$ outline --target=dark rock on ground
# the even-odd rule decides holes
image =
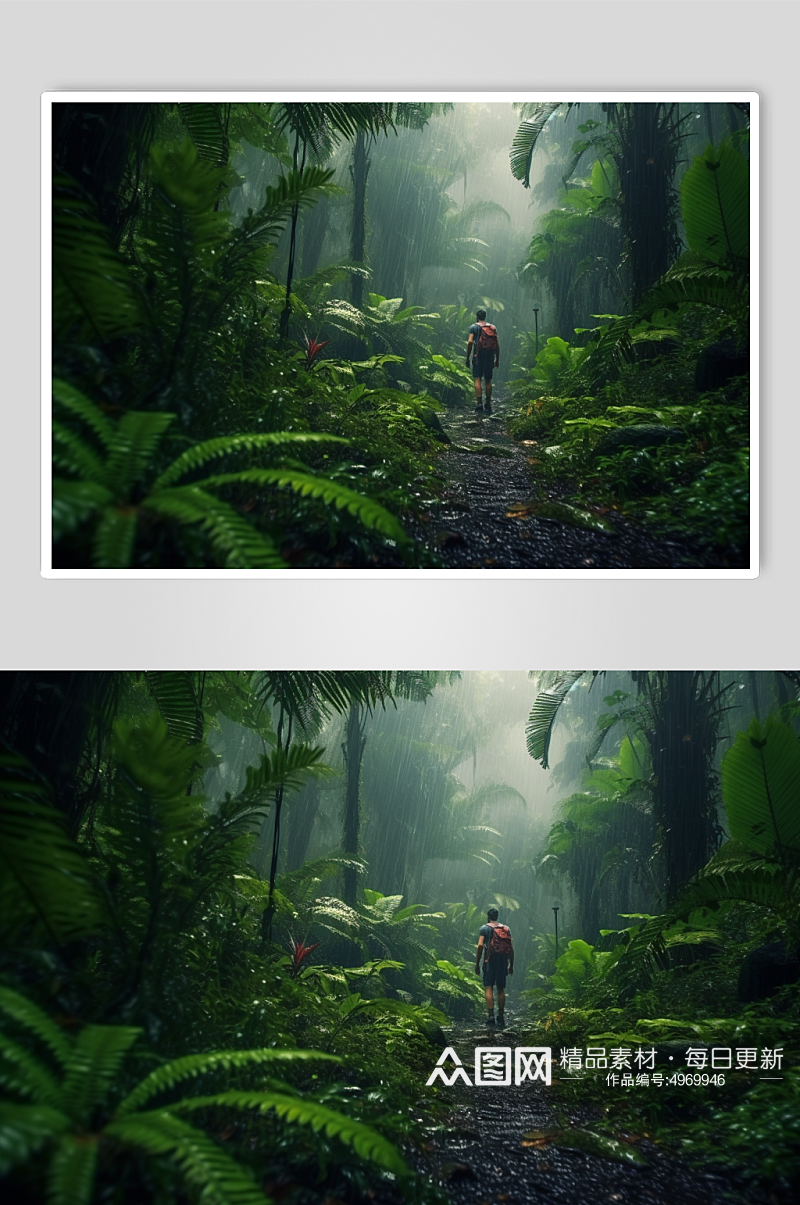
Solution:
[[[449,444],[451,442],[449,437],[443,427],[436,411],[428,407],[420,408],[420,417],[423,423],[434,435],[441,442]]]
[[[713,343],[702,351],[698,358],[695,370],[694,387],[701,393],[715,390],[733,378],[749,373],[749,346],[737,344],[736,340],[731,338]]]
[[[788,950],[784,942],[772,942],[759,947],[747,954],[741,966],[738,984],[738,995],[741,1002],[748,1003],[765,999],[774,994],[783,986],[797,982],[800,978],[800,955],[797,950]]]

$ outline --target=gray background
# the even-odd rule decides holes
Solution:
[[[798,663],[797,469],[799,424],[795,363],[798,355],[796,98],[798,5],[791,3],[579,3],[433,3],[423,0],[347,3],[35,3],[0,3],[0,31],[4,45],[3,106],[2,463],[0,505],[3,567],[0,668],[189,667],[560,667],[571,665],[768,668]],[[756,580],[245,580],[43,580],[40,575],[39,127],[40,93],[52,89],[213,88],[421,89],[463,91],[566,89],[755,89],[761,94],[761,576]]]

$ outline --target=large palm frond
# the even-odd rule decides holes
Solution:
[[[548,120],[561,106],[563,102],[544,102],[523,107],[523,119],[515,134],[512,144],[510,155],[511,171],[515,178],[523,182],[524,187],[530,188],[530,173],[533,154],[538,140]],[[567,113],[572,106],[570,102],[567,106]]]

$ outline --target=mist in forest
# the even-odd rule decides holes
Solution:
[[[533,955],[532,936],[553,931],[553,906],[559,906],[562,939],[599,940],[599,929],[620,927],[623,912],[651,911],[666,904],[669,887],[653,851],[659,840],[642,744],[629,736],[631,722],[657,725],[656,709],[666,705],[655,693],[670,690],[669,677],[657,687],[651,675],[617,671],[580,675],[564,695],[551,731],[548,769],[533,758],[525,740],[535,698],[556,675],[532,671],[463,672],[436,684],[425,700],[404,699],[365,709],[361,721],[362,752],[358,775],[359,850],[364,862],[362,886],[437,911],[450,905],[501,906],[505,920],[518,931],[522,956]],[[305,860],[322,859],[340,851],[348,772],[346,752],[348,716],[334,715],[316,734],[332,777],[312,782],[288,799],[285,834],[277,869],[283,873],[297,871]],[[697,772],[712,779],[708,800],[709,855],[726,831],[718,780],[720,762],[737,734],[755,715],[765,715],[788,698],[776,675],[723,673],[708,676],[715,699],[712,726]],[[623,765],[626,745],[639,756],[640,791],[632,807],[587,828],[589,843],[600,844],[601,865],[592,863],[578,871],[568,857],[553,853],[553,836],[563,821],[564,803],[602,810],[632,787]],[[221,718],[209,741],[220,762],[205,775],[204,790],[211,805],[225,793],[242,790],[247,765],[257,760],[262,747],[254,732]],[[263,874],[270,828],[266,824],[255,862]],[[699,680],[692,688],[700,696],[708,684]],[[678,721],[688,728],[695,721],[681,713]]]
[[[591,192],[592,167],[604,147],[597,134],[609,129],[609,105],[599,102],[565,103],[545,125],[537,141],[526,189],[509,170],[509,156],[524,104],[458,101],[434,110],[420,129],[398,127],[365,140],[367,218],[364,247],[354,257],[352,203],[357,153],[349,143],[339,143],[325,164],[333,168],[341,196],[320,204],[299,220],[297,262],[305,276],[359,257],[370,265],[369,291],[429,310],[450,304],[486,308],[509,340],[534,328],[534,307],[542,340],[547,333],[573,341],[575,322],[593,326],[591,310],[624,305],[626,287],[609,265],[608,227],[601,223],[578,238],[565,230],[581,188]],[[695,155],[736,129],[742,119],[725,104],[675,104],[674,124],[681,144],[674,166],[675,184]],[[232,164],[242,181],[230,194],[230,211],[241,216],[258,204],[265,188],[281,171],[280,160],[245,143]],[[580,242],[580,256],[564,269],[570,280],[556,283],[545,262],[530,261],[531,234],[549,212],[557,225],[543,237],[558,244],[557,222],[563,219],[566,245]],[[272,269],[279,278],[286,269],[291,234],[283,232]],[[583,276],[597,286],[580,300]],[[612,227],[619,230],[619,216],[607,216]]]

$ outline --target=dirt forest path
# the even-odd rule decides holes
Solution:
[[[691,568],[699,565],[679,543],[656,540],[612,512],[603,517],[615,528],[612,534],[582,529],[571,524],[535,515],[527,504],[537,503],[532,467],[528,462],[532,448],[516,444],[505,432],[505,413],[501,399],[490,415],[476,414],[473,407],[452,411],[440,418],[452,445],[442,454],[442,467],[449,480],[444,494],[425,514],[423,521],[412,527],[413,534],[444,562],[445,568],[501,569],[524,568],[624,569],[639,568]]]
[[[636,1151],[647,1162],[632,1164],[534,1137],[533,1133],[573,1127],[595,1128],[598,1118],[597,1111],[566,1102],[560,1092],[559,1069],[554,1061],[552,1086],[534,1082],[517,1087],[469,1087],[460,1080],[442,1090],[450,1108],[443,1130],[434,1135],[426,1151],[428,1172],[455,1205],[649,1205],[755,1205],[764,1198],[751,1194],[718,1171],[706,1172],[681,1164],[648,1140],[623,1133],[614,1135],[623,1148]],[[446,1040],[460,1058],[468,1075],[473,1079],[475,1046],[511,1046],[537,1043],[511,1026],[495,1033],[477,1025],[462,1023],[446,1031]],[[454,1070],[448,1059],[448,1075]]]

